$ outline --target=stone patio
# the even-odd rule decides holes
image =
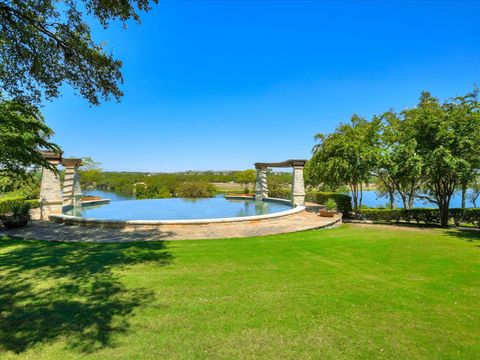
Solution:
[[[234,223],[214,223],[203,225],[161,225],[154,228],[105,228],[90,226],[74,226],[41,221],[34,221],[25,227],[16,229],[10,229],[0,228],[0,236],[5,235],[27,239],[33,239],[53,241],[80,242],[119,242],[140,241],[175,240],[233,238],[269,235],[332,227],[341,223],[341,215],[337,215],[333,218],[321,217],[318,214],[319,207],[308,203],[306,211],[286,217],[259,221],[253,221]]]

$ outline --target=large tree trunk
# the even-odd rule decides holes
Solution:
[[[363,198],[363,186],[361,182],[360,185],[360,192],[359,207],[359,212],[361,209]]]
[[[408,209],[408,204],[406,196],[401,192],[399,192],[403,205],[404,209]]]
[[[353,204],[355,216],[359,215],[358,214],[359,209],[358,202],[358,184],[350,184],[351,191],[352,195]]]
[[[440,207],[439,205],[440,215],[440,225],[443,227],[448,227],[449,214],[449,207],[446,201],[442,201]]]
[[[466,205],[466,195],[467,189],[466,185],[462,185],[462,190],[461,207],[463,209],[465,209]]]
[[[394,209],[395,205],[394,191],[393,190],[389,190],[389,203],[390,209]]]

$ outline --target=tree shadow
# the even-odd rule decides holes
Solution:
[[[57,243],[11,239],[0,239],[0,350],[20,353],[42,343],[52,342],[61,338],[66,338],[70,347],[82,352],[93,352],[101,348],[113,345],[111,340],[113,334],[127,331],[129,327],[129,320],[135,309],[154,300],[153,292],[143,288],[130,289],[123,285],[115,271],[140,263],[150,263],[161,267],[172,262],[172,255],[168,252],[164,242],[91,244],[79,243]]]
[[[451,230],[447,231],[447,234],[451,236],[456,237],[462,240],[470,242],[478,243],[478,246],[480,246],[480,230],[476,229],[457,229],[455,230]]]

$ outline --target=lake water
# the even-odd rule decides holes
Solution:
[[[270,214],[288,210],[292,208],[289,204],[277,202],[261,201],[257,201],[246,199],[226,199],[221,195],[212,198],[190,199],[175,198],[161,199],[129,200],[119,200],[113,201],[109,204],[96,206],[87,206],[70,210],[65,213],[72,215],[95,219],[126,220],[160,220],[205,219],[239,217]]]
[[[97,196],[97,197],[110,199],[113,202],[117,201],[130,200],[134,199],[134,197],[130,197],[116,194],[117,193],[112,192],[95,189],[88,189],[90,190],[85,190],[83,191],[84,195],[93,196]]]
[[[382,206],[386,208],[389,201],[388,197],[378,197],[375,191],[370,190],[363,192],[363,199],[362,204],[371,207],[378,207]],[[450,207],[453,208],[461,208],[461,193],[455,193],[451,200]],[[414,203],[414,207],[421,208],[436,208],[436,205],[422,200],[416,199]],[[403,208],[403,203],[400,198],[397,198],[395,203],[398,208]],[[467,198],[466,207],[473,207],[472,202]],[[480,198],[477,202],[477,204],[480,203]]]

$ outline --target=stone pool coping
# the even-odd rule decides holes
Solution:
[[[78,226],[66,224],[60,224],[50,221],[33,221],[23,228],[5,229],[0,226],[0,238],[4,235],[28,240],[32,239],[50,241],[98,243],[156,241],[208,240],[219,239],[240,238],[281,234],[310,230],[326,229],[342,225],[342,214],[337,214],[332,218],[320,217],[319,212],[321,206],[306,203],[306,210],[289,216],[258,221],[223,223],[213,223],[202,225],[187,225],[183,224],[171,225],[139,226]]]
[[[290,216],[303,212],[307,208],[304,206],[297,206],[288,210],[270,214],[238,217],[201,219],[155,220],[125,220],[103,219],[84,218],[71,215],[61,214],[56,214],[48,216],[50,220],[58,223],[62,223],[70,225],[91,225],[119,227],[134,226],[147,226],[170,225],[203,225],[219,223],[231,223],[246,222],[268,220]],[[262,201],[273,202],[281,202],[291,204],[289,200],[274,198],[267,198]],[[225,199],[244,199],[249,197],[241,196],[226,196]],[[88,202],[91,206],[95,201]]]

